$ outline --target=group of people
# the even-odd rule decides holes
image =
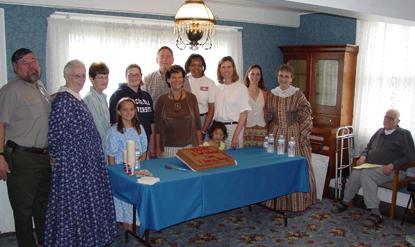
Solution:
[[[103,246],[109,244],[117,234],[116,221],[123,222],[124,230],[132,230],[132,205],[113,197],[106,166],[121,163],[127,140],[133,140],[142,153],[141,159],[174,157],[179,149],[204,145],[215,146],[221,149],[231,149],[260,145],[266,135],[283,136],[286,141],[293,136],[296,142],[296,153],[308,159],[310,193],[297,192],[263,203],[278,210],[301,211],[316,203],[316,186],[311,161],[311,147],[309,138],[312,128],[311,106],[302,92],[291,85],[295,77],[293,68],[286,64],[279,67],[276,73],[279,85],[267,94],[260,65],[252,65],[248,70],[242,83],[239,78],[234,61],[230,56],[223,57],[218,63],[217,72],[218,85],[204,75],[206,64],[203,56],[192,54],[183,67],[174,64],[173,50],[165,46],[158,49],[156,61],[160,69],[144,77],[139,64],[128,64],[125,73],[126,83],[120,83],[118,88],[110,98],[108,107],[104,91],[108,85],[109,68],[103,63],[94,63],[89,67],[88,76],[92,84],[90,90],[82,100],[79,92],[83,87],[87,76],[85,64],[78,60],[69,61],[64,68],[65,85],[60,88],[57,94],[50,97],[40,80],[41,69],[34,53],[24,48],[17,50],[11,58],[16,77],[0,90],[0,179],[7,180],[8,192],[14,215],[19,246],[36,246],[32,230],[32,217],[34,218],[38,243],[47,246]],[[390,135],[400,135],[392,140],[398,142],[397,138],[405,137],[407,141],[401,144],[413,147],[402,151],[405,155],[411,151],[405,160],[398,155],[387,155],[393,167],[414,160],[415,154],[412,138],[399,129]],[[347,191],[344,201],[333,206],[333,212],[345,211],[347,202],[354,196],[359,179],[352,176],[351,181],[357,184]],[[362,156],[367,157],[375,146],[378,150],[373,155],[380,154],[384,144],[377,139],[371,141]],[[399,122],[399,113],[388,114],[388,120],[392,121]],[[388,177],[392,172],[389,164],[384,173]],[[392,148],[393,153],[401,148],[391,144]],[[360,163],[371,160],[362,158]],[[376,188],[376,181],[370,185]],[[400,162],[393,162],[396,157]]]

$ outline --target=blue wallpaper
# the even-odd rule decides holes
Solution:
[[[243,27],[242,35],[244,67],[244,71],[239,73],[241,77],[244,77],[246,71],[251,64],[259,64],[263,68],[265,85],[268,89],[275,88],[278,84],[275,76],[275,72],[283,60],[283,56],[278,46],[285,45],[326,44],[354,44],[356,33],[356,19],[323,14],[311,14],[301,16],[301,23],[299,28],[292,28],[239,22],[219,21],[217,23],[222,25]],[[30,6],[4,4],[0,4],[0,8],[4,8],[5,14],[6,45],[8,62],[7,72],[9,81],[13,78],[14,74],[10,59],[14,51],[22,47],[29,48],[36,54],[43,69],[45,72],[47,19],[54,11],[63,11],[133,17],[157,19],[172,20],[172,17],[128,13],[92,11],[69,9],[64,9]],[[46,82],[45,73],[43,73],[41,80]]]
[[[313,14],[309,15],[301,15],[301,26],[297,29],[296,38],[296,45],[306,45],[329,44],[355,44],[356,34],[356,19],[348,18],[325,14]]]

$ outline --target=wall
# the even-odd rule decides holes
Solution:
[[[236,26],[243,26],[242,37],[244,57],[244,71],[238,73],[242,80],[248,67],[253,64],[259,64],[263,68],[265,84],[269,90],[277,85],[275,74],[276,70],[283,60],[283,56],[278,47],[280,45],[319,44],[334,44],[355,43],[356,23],[355,19],[323,14],[312,14],[301,16],[301,24],[299,28],[293,28],[237,22],[221,21],[216,22],[221,25]],[[28,48],[34,51],[38,58],[43,69],[45,67],[46,49],[47,18],[55,11],[64,11],[86,13],[133,17],[172,20],[173,17],[138,14],[111,12],[105,12],[41,7],[17,5],[0,4],[0,8],[4,8],[6,29],[6,39],[8,66],[7,70],[8,74],[8,80],[10,80],[15,76],[10,61],[10,59],[14,51],[22,47]],[[46,82],[45,73],[43,73],[41,80]]]
[[[301,18],[300,26],[297,30],[296,35],[296,45],[306,45],[329,44],[355,44],[356,36],[356,19],[336,16],[332,15],[324,14],[313,14],[309,15],[302,15]]]

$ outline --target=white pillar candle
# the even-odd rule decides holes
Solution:
[[[127,156],[128,174],[130,175],[134,175],[135,159],[135,141],[130,140],[126,142],[127,148]]]

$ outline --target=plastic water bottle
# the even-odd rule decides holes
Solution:
[[[288,157],[295,157],[295,147],[296,143],[295,142],[294,137],[291,137],[290,141],[289,142],[288,153]]]
[[[141,153],[138,147],[136,147],[135,152],[135,165],[134,169],[135,171],[139,171],[141,168]]]
[[[269,153],[273,153],[274,151],[275,146],[274,145],[274,138],[272,134],[270,134],[268,140],[268,147],[267,152]]]
[[[278,140],[278,146],[277,151],[278,149],[278,155],[284,155],[285,143],[285,139],[284,141],[283,135],[280,135],[280,136]]]
[[[268,147],[269,143],[268,140],[268,136],[265,136],[265,138],[263,144],[263,148],[264,152],[267,152],[268,151]]]

